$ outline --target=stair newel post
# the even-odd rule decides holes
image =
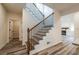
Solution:
[[[30,53],[30,36],[29,27],[27,30],[27,40],[28,38],[27,43],[27,52],[29,56]]]
[[[30,35],[31,39],[30,43],[31,45],[30,49],[32,50],[33,44],[32,40],[33,42],[32,37],[32,31],[31,29]]]

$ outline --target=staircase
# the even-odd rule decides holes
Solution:
[[[52,26],[46,26],[42,28],[42,30],[39,30],[36,34],[38,34],[38,33],[44,33],[41,35],[39,34],[39,35],[34,35],[34,39],[38,39],[39,37],[38,44],[34,45],[33,47],[34,47],[30,52],[30,54],[33,54],[33,55],[51,54],[51,51],[53,53],[57,52],[58,51],[64,48],[63,47],[65,47],[65,45],[62,43],[62,41],[59,40],[57,40],[57,38],[54,38],[54,36],[56,36],[54,33],[57,32],[52,28]],[[58,39],[60,39],[59,37]],[[44,35],[46,35],[44,36]],[[44,30],[43,29],[44,29]],[[53,39],[54,38],[54,39]],[[56,39],[56,40],[55,40]]]
[[[34,4],[29,4],[27,8],[29,13],[31,13],[32,16],[36,18],[38,19],[36,20],[42,20],[40,22],[30,29],[28,27],[27,34],[28,32],[28,37],[27,35],[28,39],[27,43],[28,42],[27,46],[28,48],[27,47],[28,54],[35,55],[60,55],[64,54],[62,55],[69,54],[74,54],[75,51],[77,47],[76,47],[73,45],[71,45],[73,44],[67,41],[66,42],[62,41],[62,38],[58,37],[58,38],[56,37],[61,34],[56,34],[58,33],[54,30],[57,30],[53,27],[53,23],[54,17],[53,16],[54,12],[50,13],[46,18],[45,15],[45,14],[41,12],[40,11],[37,6],[33,3]]]
[[[27,28],[27,32],[28,36],[27,35],[28,39],[26,44],[27,46],[27,47],[26,49],[24,45],[24,48],[22,45],[21,49],[13,51],[12,51],[6,54],[23,54],[21,55],[25,54],[38,55],[71,55],[76,54],[76,51],[77,47],[75,46],[70,42],[66,41],[61,41],[57,39],[62,39],[60,38],[56,38],[57,34],[54,27],[53,26],[53,19],[54,21],[53,16],[54,12],[51,12],[50,15],[49,13],[47,17],[40,11],[34,3],[33,4],[29,4],[27,8],[26,8],[32,17],[36,20],[40,20],[41,21],[36,24],[36,25],[29,29],[30,28]]]
[[[51,31],[52,26],[45,26],[43,27],[36,32],[38,33],[34,33],[36,34],[32,36],[32,41],[33,45],[32,43],[33,47],[32,45],[32,50],[34,50],[38,47],[35,46],[39,46],[41,41],[43,42],[43,37],[47,36],[46,35],[46,33],[48,33],[50,29]],[[49,43],[48,42],[48,44],[49,44]]]
[[[32,38],[33,42],[33,45],[39,44],[39,41],[42,40],[43,40],[43,36],[46,36],[46,32],[47,34],[48,32],[51,28],[53,26],[46,26],[41,29],[39,30],[38,31],[35,35],[32,36],[33,40]],[[37,43],[34,43],[35,42]]]

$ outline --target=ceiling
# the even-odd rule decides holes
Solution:
[[[25,4],[26,3],[3,3],[3,5],[8,12],[18,13],[22,13],[22,10]]]
[[[64,14],[68,12],[68,13],[71,12],[72,12],[79,11],[79,4],[77,3],[46,3],[44,4],[52,8],[57,10],[62,14]],[[72,10],[73,11],[71,11],[71,10]]]
[[[66,14],[72,12],[79,11],[79,3],[43,3],[46,5],[53,9],[59,10],[58,11],[62,14]],[[22,13],[22,10],[25,4],[26,3],[3,3],[3,5],[8,12],[18,13]]]

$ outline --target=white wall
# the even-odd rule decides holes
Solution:
[[[68,27],[70,29],[67,29],[67,35],[74,36],[74,14],[72,12],[71,14],[65,15],[61,17],[61,27],[63,28],[64,27]]]
[[[7,43],[8,37],[8,22],[6,16],[7,18],[6,12],[3,6],[2,5],[1,3],[0,6],[0,49]]]
[[[70,23],[74,23],[74,35],[75,37],[73,43],[79,44],[79,12],[77,12],[73,13],[64,15],[66,17],[62,18],[68,21],[63,21],[66,22],[62,24],[65,24],[61,26],[67,26],[71,27],[72,24]],[[71,18],[72,21],[70,21]]]
[[[54,24],[54,28],[53,26],[51,30],[50,28],[50,30],[47,34],[46,37],[48,41],[49,42],[53,44],[57,43],[62,42],[61,31],[61,15],[60,14],[56,9],[53,15],[53,18],[51,18],[55,21],[53,22]]]
[[[61,27],[71,27],[71,26],[73,23],[73,14],[67,14],[69,15],[62,16],[61,19]]]
[[[62,41],[61,34],[61,18],[60,20],[61,16],[59,12],[60,11],[55,10],[54,17],[54,29],[52,29],[56,32],[53,33],[55,33],[55,37],[54,38],[58,40],[56,41]]]
[[[79,44],[79,12],[75,12],[77,13],[74,13],[74,20],[75,32],[75,39],[74,43]]]

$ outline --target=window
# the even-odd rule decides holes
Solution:
[[[37,7],[45,16],[46,17],[52,13],[53,11],[54,13],[53,9],[43,4],[39,3],[35,3],[35,4]]]

